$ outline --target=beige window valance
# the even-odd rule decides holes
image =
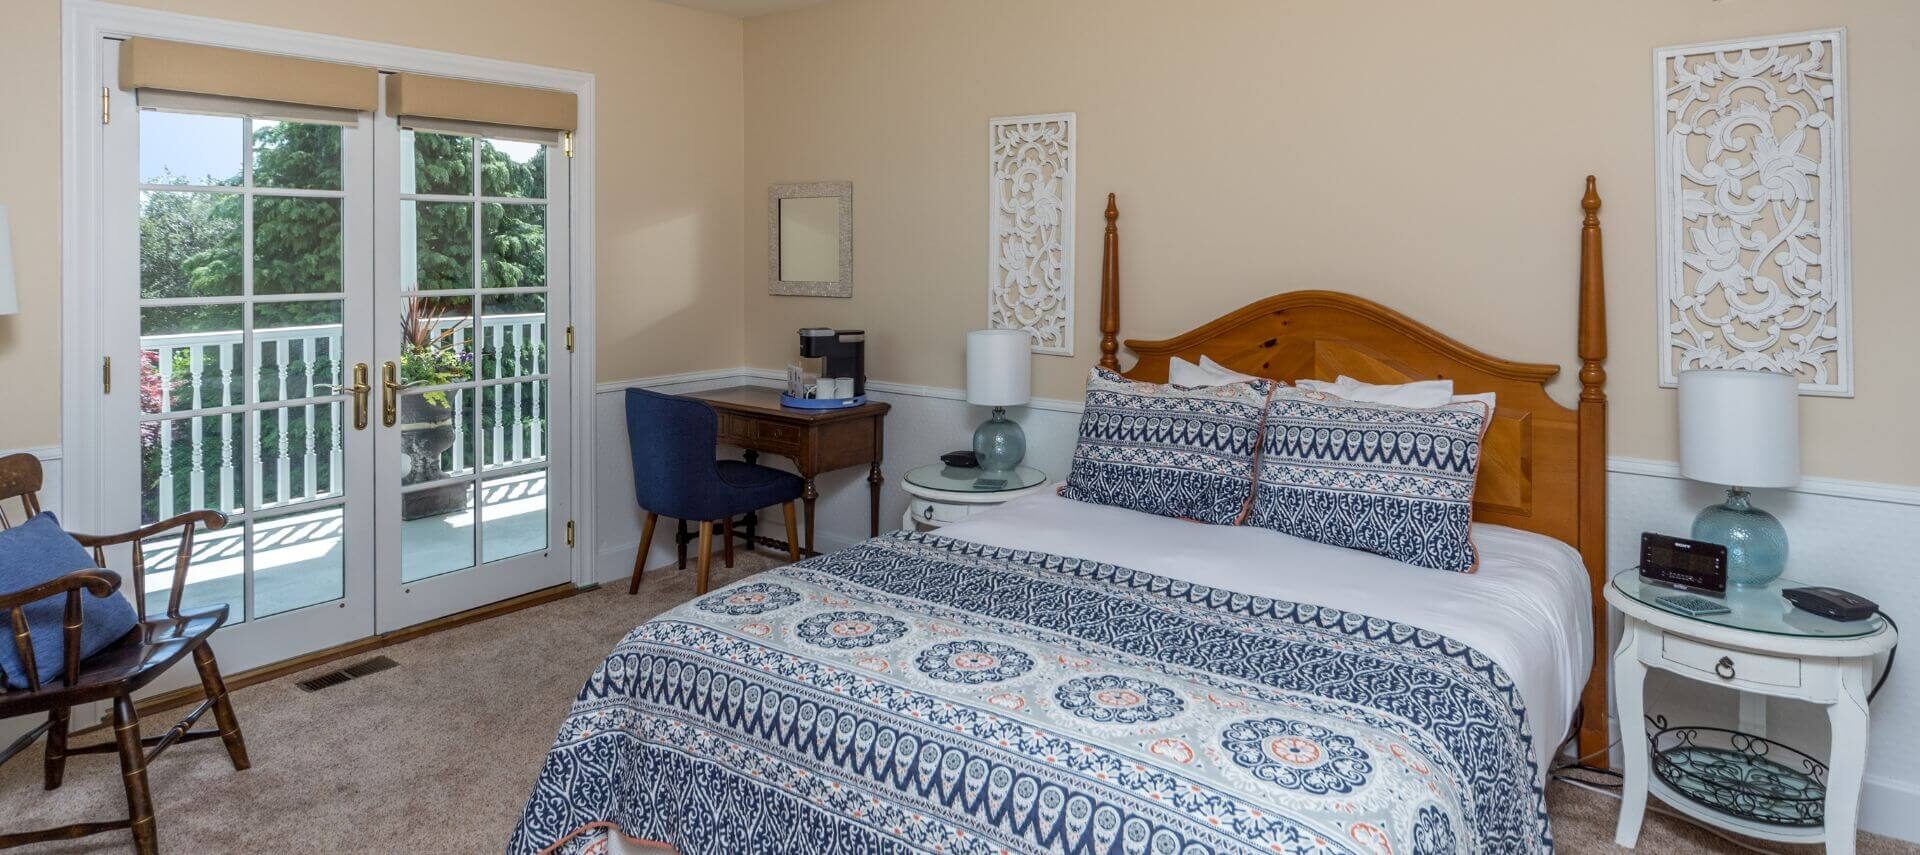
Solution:
[[[119,71],[121,88],[132,91],[150,90],[353,111],[373,111],[378,107],[379,71],[372,68],[241,50],[137,37],[127,39],[121,46]]]
[[[387,113],[404,121],[411,119],[429,120],[420,124],[471,123],[478,125],[570,132],[576,128],[577,96],[573,93],[403,72],[387,76]]]

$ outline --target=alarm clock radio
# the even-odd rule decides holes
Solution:
[[[1647,532],[1641,538],[1639,573],[1643,579],[1674,587],[1716,594],[1725,593],[1727,583],[1727,549],[1724,545]]]

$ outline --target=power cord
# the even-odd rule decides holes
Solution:
[[[1869,705],[1880,691],[1891,673],[1897,653],[1898,643],[1896,638],[1895,644],[1890,650],[1882,673],[1870,691],[1867,700]],[[1891,616],[1883,611],[1877,612],[1893,629],[1897,634],[1899,630],[1898,625]]]

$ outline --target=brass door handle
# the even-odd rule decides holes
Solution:
[[[372,388],[368,382],[368,366],[364,363],[359,363],[354,366],[353,375],[354,383],[346,389],[353,396],[354,416],[354,426],[356,430],[364,430],[367,426],[367,397]]]
[[[398,395],[403,386],[397,381],[397,364],[390,360],[382,365],[383,417],[383,424],[389,428],[397,424],[398,412]]]

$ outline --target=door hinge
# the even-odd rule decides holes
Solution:
[[[570,520],[566,522],[565,531],[565,537],[566,545],[570,548],[575,547],[575,525],[574,521]]]
[[[103,394],[111,394],[112,388],[111,361],[111,356],[103,357],[102,370],[102,378]]]
[[[103,125],[110,124],[111,118],[111,92],[109,87],[103,86],[101,90],[101,113]]]
[[[571,132],[563,132],[563,150],[566,157],[571,158],[574,156],[573,139]]]
[[[568,352],[573,352],[575,349],[575,329],[573,325],[568,325],[565,329],[565,347]]]

